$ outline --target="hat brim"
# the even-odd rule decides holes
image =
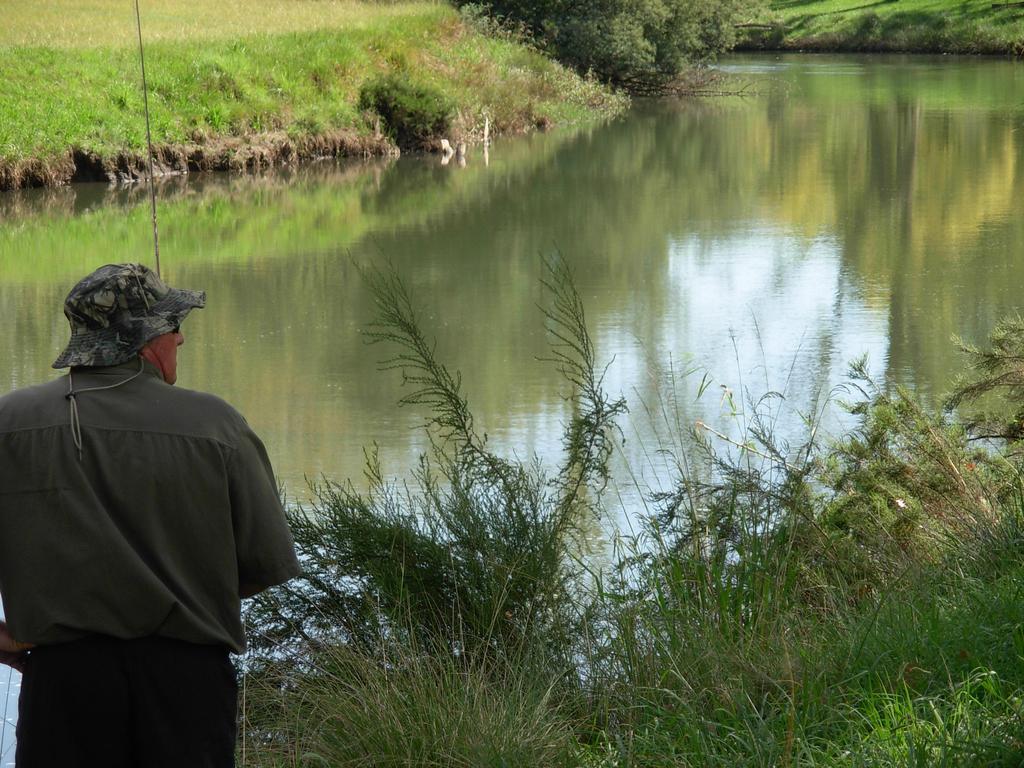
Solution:
[[[205,307],[206,297],[205,292],[184,289],[170,288],[168,294],[154,304],[146,315],[100,329],[72,331],[71,339],[65,349],[51,366],[56,369],[79,366],[111,366],[127,362],[134,358],[146,343],[158,336],[171,332],[178,327],[192,310]]]

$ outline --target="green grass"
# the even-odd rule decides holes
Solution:
[[[217,24],[211,16],[202,26],[217,33],[198,33],[181,21],[193,6],[169,1],[162,4],[167,13],[154,12],[153,34],[146,50],[154,144],[170,148],[167,155],[184,165],[190,152],[217,167],[247,167],[288,159],[288,155],[374,148],[375,119],[358,108],[360,87],[389,72],[439,93],[455,107],[450,138],[474,138],[489,118],[495,133],[521,132],[542,125],[579,122],[621,110],[625,101],[514,41],[485,37],[466,26],[452,9],[440,4],[296,3],[296,13],[279,26],[295,31],[279,32],[272,9],[289,4],[261,3],[228,13],[227,24]],[[75,171],[73,149],[93,156],[104,167],[132,165],[122,157],[140,158],[146,142],[137,50],[130,39],[116,43],[96,31],[114,14],[102,3],[89,13],[69,11],[53,42],[37,46],[39,22],[17,16],[0,35],[0,66],[6,82],[0,101],[0,188],[69,181]],[[52,3],[68,11],[76,3]],[[236,4],[212,3],[216,11]],[[214,11],[204,6],[200,21]],[[74,45],[76,39],[102,43]]]
[[[265,686],[248,691],[257,704],[249,713],[250,722],[288,722],[289,742],[273,745],[245,745],[260,765],[314,765],[341,768],[370,765],[388,768],[422,765],[479,766],[543,766],[570,768],[578,764],[571,722],[552,699],[552,688],[539,687],[526,670],[470,668],[449,661],[444,653],[401,655],[391,668],[369,665],[363,656],[335,646],[318,659],[323,685],[300,702]]]
[[[993,7],[992,0],[885,0],[862,2],[855,0],[773,0],[766,15],[749,21],[770,25],[770,29],[748,29],[740,47],[826,51],[891,51],[970,54],[1024,54],[1024,7]]]
[[[423,0],[408,2],[363,2],[359,0],[253,0],[243,3],[214,0],[202,3],[188,3],[181,0],[139,0],[143,36],[147,42],[168,41],[224,40],[260,35],[335,29],[348,29],[394,20],[399,23],[411,14],[428,13],[441,4],[438,0]],[[0,46],[46,47],[72,50],[97,47],[133,47],[138,44],[134,5],[120,0],[39,0],[32,3],[8,3],[4,9],[5,24],[0,31]]]

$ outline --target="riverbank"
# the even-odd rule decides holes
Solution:
[[[1024,55],[1024,4],[986,0],[967,0],[955,3],[937,3],[930,0],[885,0],[863,3],[850,0],[773,0],[764,14],[743,25],[738,50],[790,50],[820,52],[883,52]]]
[[[311,761],[328,766],[515,766],[553,768],[847,766],[957,768],[1019,765],[1024,751],[1024,557],[1019,455],[977,449],[967,425],[928,410],[902,389],[886,393],[855,364],[857,425],[829,444],[817,443],[818,425],[809,422],[806,444],[778,443],[773,436],[774,398],[763,398],[735,417],[751,425],[738,441],[686,417],[693,393],[669,386],[653,409],[665,427],[662,441],[648,445],[657,473],[640,472],[651,506],[610,550],[596,553],[585,532],[593,520],[607,519],[617,502],[604,474],[627,403],[605,395],[579,297],[558,263],[550,267],[545,302],[553,352],[575,387],[564,463],[546,467],[500,459],[476,432],[460,387],[423,340],[402,284],[390,275],[370,276],[380,313],[373,330],[402,350],[405,373],[434,398],[433,423],[453,451],[437,451],[407,483],[387,483],[371,454],[366,495],[347,483],[320,485],[312,515],[293,509],[291,520],[305,575],[255,600],[247,620],[251,642],[244,736],[245,765],[277,768]],[[997,327],[995,353],[969,355],[970,393],[1008,393],[999,366],[977,367],[983,357],[1017,368],[1024,327],[1020,319]]]
[[[251,170],[317,157],[390,154],[400,148],[426,148],[441,138],[470,142],[481,138],[486,124],[494,136],[592,120],[622,111],[627,99],[580,77],[516,41],[485,36],[469,26],[447,5],[419,2],[389,4],[263,0],[248,4],[244,15],[217,5],[196,12],[178,0],[165,0],[143,17],[152,127],[159,173],[217,170]],[[0,67],[6,84],[0,102],[0,190],[90,180],[126,181],[140,178],[145,168],[145,121],[133,17],[123,9],[78,11],[70,1],[48,3],[56,34],[44,35],[47,13],[11,19],[0,34]]]

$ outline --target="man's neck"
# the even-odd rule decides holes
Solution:
[[[75,376],[84,375],[117,376],[131,375],[140,372],[140,364],[142,373],[152,375],[164,379],[159,368],[140,356],[125,362],[109,366],[73,366],[70,370]]]

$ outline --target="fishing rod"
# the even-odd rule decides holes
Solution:
[[[154,156],[151,133],[151,124],[148,100],[148,88],[146,75],[139,0],[134,0],[144,101],[144,106],[148,159],[148,175],[156,273],[158,278],[161,277],[158,223],[156,201],[154,165]],[[247,715],[247,690],[248,664],[243,660],[241,675],[241,683],[243,728],[241,750],[242,765],[246,765],[247,759],[248,725],[245,719]],[[243,632],[247,631],[243,616]]]
[[[158,223],[157,214],[154,169],[154,157],[152,141],[148,95],[141,24],[141,16],[139,6],[139,0],[134,0],[135,13],[136,17],[141,70],[148,155],[148,171],[155,263],[157,278],[161,277]]]

